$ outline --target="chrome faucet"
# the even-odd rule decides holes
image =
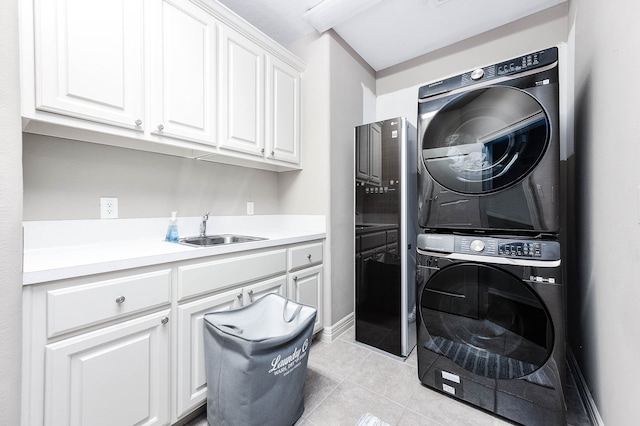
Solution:
[[[209,216],[209,212],[208,212],[203,215],[201,224],[200,225],[200,237],[205,237],[206,235],[206,231],[207,221]]]

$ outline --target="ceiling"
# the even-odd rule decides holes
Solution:
[[[325,13],[332,20],[327,25],[332,28],[368,63],[377,71],[390,67],[416,57],[498,27],[564,2],[565,0],[348,0],[218,0],[222,3],[286,48],[298,40],[318,31],[303,17],[308,10],[308,18],[316,18]],[[356,4],[356,11],[348,10]]]

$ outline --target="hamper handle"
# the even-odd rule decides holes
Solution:
[[[221,324],[217,326],[220,328],[226,328],[236,332],[239,334],[243,334],[244,330],[244,329],[234,325]]]
[[[292,315],[288,320],[285,315],[286,313],[286,309],[289,302],[288,298],[286,301],[285,299],[285,304],[283,310],[283,320],[287,323],[289,323],[293,321],[297,316],[301,310],[302,309],[302,305],[298,304],[297,308],[295,310]]]

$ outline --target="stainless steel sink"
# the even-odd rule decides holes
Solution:
[[[190,237],[180,239],[179,243],[190,246],[199,247],[205,247],[230,244],[265,240],[265,238],[230,234],[223,234],[219,235],[213,235]]]

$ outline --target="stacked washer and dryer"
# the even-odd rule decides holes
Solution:
[[[565,403],[564,399],[565,359],[564,296],[559,238],[560,226],[560,171],[558,49],[550,48],[435,82],[420,88],[418,104],[418,221],[422,232],[417,237],[417,353],[419,376],[422,384],[521,424],[565,424]]]

